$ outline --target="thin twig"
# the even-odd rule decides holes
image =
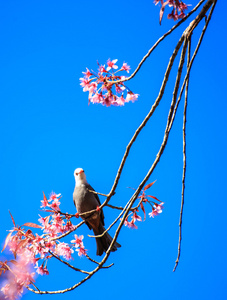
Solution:
[[[89,256],[88,256],[87,252],[85,255],[87,258],[87,259],[96,264],[99,265],[100,263],[96,261]],[[106,266],[102,266],[102,268],[109,268],[115,264],[113,263],[109,264],[111,265]]]
[[[179,227],[179,235],[178,250],[178,254],[176,262],[174,267],[173,272],[175,271],[178,265],[179,260],[180,256],[181,249],[182,231],[182,218],[183,214],[184,198],[185,185],[186,165],[186,124],[187,118],[186,120],[187,112],[188,93],[189,81],[189,77],[187,78],[185,89],[185,100],[183,116],[183,166],[182,185],[182,192],[180,216]],[[188,48],[187,65],[187,69],[189,66],[191,54],[191,37],[189,37],[188,42]]]
[[[178,253],[173,272],[175,271],[178,265],[180,257],[181,252],[182,230],[182,220],[183,216],[184,198],[185,184],[186,166],[186,124],[187,102],[188,94],[189,76],[190,70],[194,59],[197,53],[201,43],[211,17],[216,4],[216,1],[214,1],[210,12],[203,29],[195,51],[191,60],[190,61],[191,40],[189,37],[188,44],[188,52],[187,73],[184,82],[186,81],[185,94],[185,104],[184,108],[183,127],[183,169],[182,182],[181,207],[180,211],[179,230],[178,251]]]
[[[99,195],[103,196],[108,197],[108,195],[94,191],[95,190],[89,190],[88,188],[88,191],[97,195]]]
[[[61,259],[61,258],[51,251],[48,252],[52,255],[52,256],[58,260],[72,269],[79,272],[86,274],[90,274],[90,272],[82,270],[82,269],[77,268],[73,266],[67,262]]]

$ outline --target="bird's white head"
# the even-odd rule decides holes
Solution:
[[[76,180],[76,186],[78,186],[82,184],[87,183],[86,176],[83,169],[81,168],[77,168],[74,172],[75,182]]]

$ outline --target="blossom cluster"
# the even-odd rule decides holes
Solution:
[[[48,216],[39,218],[40,225],[32,223],[26,223],[19,227],[15,225],[15,221],[11,215],[14,227],[7,236],[3,250],[7,247],[14,254],[15,260],[11,260],[7,262],[0,262],[1,272],[10,271],[6,274],[7,279],[5,284],[1,289],[5,296],[11,299],[15,299],[22,294],[23,287],[27,286],[33,282],[34,272],[34,268],[39,275],[48,275],[49,273],[47,266],[48,260],[54,256],[57,257],[62,257],[68,260],[72,259],[72,255],[74,251],[78,252],[78,256],[86,255],[86,250],[83,243],[83,236],[74,235],[74,239],[70,243],[60,242],[60,238],[64,236],[64,234],[69,233],[75,230],[76,226],[71,223],[71,219],[72,215],[60,213],[60,202],[61,194],[51,193],[49,199],[46,198],[45,193],[41,204],[41,208],[44,208],[44,211],[50,213]],[[33,233],[31,229],[25,229],[25,227],[30,227],[43,230],[42,234]]]
[[[32,272],[32,268],[31,263],[29,259],[29,256],[26,249],[22,249],[24,250],[20,250],[20,254],[18,255],[17,260],[11,260],[12,265],[10,268],[6,262],[2,263],[0,263],[1,265],[1,269],[5,271],[9,270],[11,272],[7,272],[6,277],[5,283],[1,290],[7,299],[13,300],[17,297],[22,295],[23,290],[24,286],[26,286],[33,282],[34,282],[34,278],[33,278],[35,274],[36,273]]]
[[[117,59],[111,60],[109,59],[107,62],[107,66],[98,64],[98,72],[91,71],[87,68],[86,72],[83,72],[84,76],[83,78],[80,78],[81,83],[80,84],[83,88],[83,92],[89,91],[89,103],[99,103],[106,106],[114,105],[117,106],[122,106],[126,103],[130,101],[134,102],[138,98],[138,94],[134,94],[124,83],[126,77],[121,75],[117,75],[118,72],[124,71],[129,73],[130,67],[127,63],[123,63],[123,64],[119,70],[116,64],[118,60]],[[115,86],[115,92],[114,88]]]
[[[139,203],[138,207],[134,209],[132,213],[129,214],[126,218],[124,222],[124,225],[132,229],[136,229],[138,228],[136,224],[134,223],[137,221],[142,221],[142,218],[136,213],[139,211],[138,208],[139,206],[141,208],[144,214],[144,221],[146,218],[146,212],[143,203],[149,203],[152,209],[152,211],[148,214],[150,218],[151,217],[157,216],[158,214],[162,213],[162,211],[164,203],[154,196],[150,195],[146,195],[145,191],[151,187],[155,182],[155,181],[145,186],[141,193],[141,195],[137,198],[139,199]],[[131,220],[129,221],[128,222],[129,216],[131,216]],[[150,197],[153,200],[149,200]]]
[[[185,10],[188,9],[188,5],[183,2],[184,1],[178,0],[166,0],[164,3],[164,0],[154,0],[155,5],[156,5],[160,2],[161,3],[160,16],[160,25],[163,16],[164,10],[166,6],[167,5],[172,8],[172,12],[167,15],[168,19],[172,19],[175,21],[176,21],[185,17]]]

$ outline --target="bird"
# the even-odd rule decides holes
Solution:
[[[82,214],[81,217],[83,219],[90,230],[92,229],[95,236],[101,235],[105,230],[104,225],[104,215],[103,210],[98,207],[102,204],[101,203],[97,193],[93,193],[95,191],[87,181],[85,173],[82,168],[78,168],[74,171],[75,183],[75,188],[73,194],[73,200],[77,210],[77,214]],[[96,237],[96,241],[97,249],[96,255],[100,256],[107,251],[113,239],[107,231],[102,237]],[[111,249],[112,253],[122,246],[119,243],[115,242]],[[96,212],[89,213],[85,213],[94,210]]]

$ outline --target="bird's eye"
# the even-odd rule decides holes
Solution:
[[[75,174],[78,175],[78,173]]]

